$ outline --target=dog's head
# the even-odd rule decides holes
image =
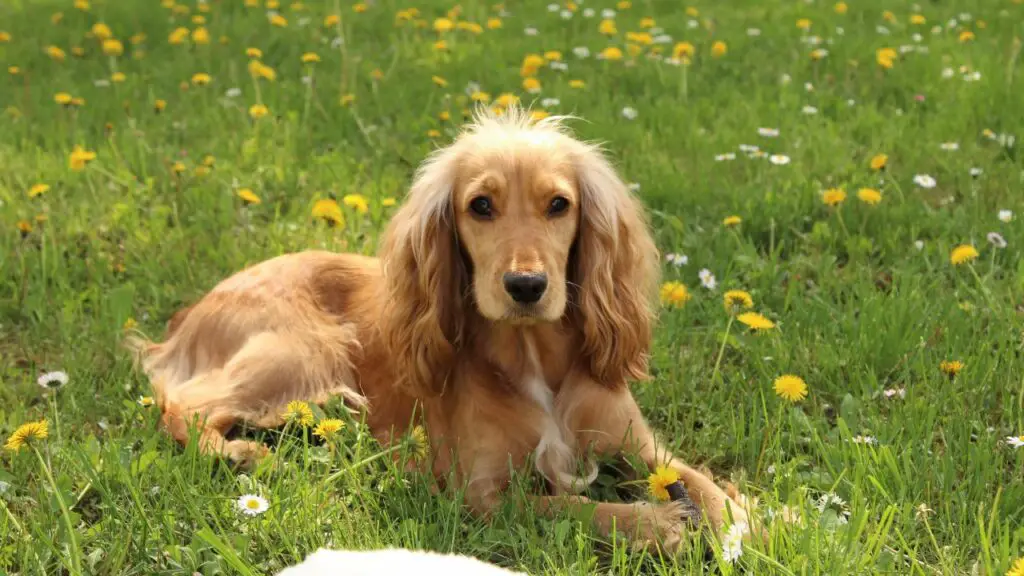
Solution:
[[[382,327],[404,383],[418,395],[437,393],[447,374],[454,351],[461,343],[465,318],[474,313],[490,322],[520,325],[567,320],[581,332],[584,357],[594,378],[611,386],[645,375],[651,316],[650,304],[657,273],[656,254],[641,207],[597,147],[572,138],[556,118],[532,122],[523,110],[510,109],[501,117],[480,115],[449,147],[439,150],[421,166],[406,201],[392,221],[381,248],[389,299]]]

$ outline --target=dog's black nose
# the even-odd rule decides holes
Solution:
[[[531,304],[536,302],[540,299],[547,287],[547,276],[543,273],[522,273],[508,272],[503,275],[503,280],[506,291],[516,302],[524,304]]]

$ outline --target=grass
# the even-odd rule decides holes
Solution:
[[[540,1],[507,2],[504,13],[483,2],[464,0],[452,21],[479,23],[440,35],[431,28],[454,4],[377,0],[360,12],[349,2],[282,3],[283,27],[241,0],[202,4],[95,2],[85,11],[67,1],[0,5],[0,63],[18,68],[0,83],[0,432],[5,437],[26,421],[49,420],[49,438],[0,456],[0,572],[27,574],[269,574],[319,547],[405,546],[464,553],[539,574],[700,574],[1004,574],[1024,552],[1024,454],[1005,440],[1024,433],[1024,275],[1020,146],[1007,135],[1024,135],[1019,62],[1024,12],[1020,0],[948,3],[865,0],[840,13],[830,2],[695,2],[689,15],[678,2],[636,1],[616,14],[617,34],[603,37],[598,25],[611,0],[586,0],[566,19]],[[687,265],[664,264],[665,279],[689,286],[688,302],[665,306],[656,335],[655,380],[633,388],[646,414],[679,455],[734,479],[765,508],[800,510],[801,523],[770,522],[771,542],[747,547],[738,563],[704,561],[696,543],[677,560],[635,552],[623,541],[603,541],[576,517],[544,520],[506,508],[487,523],[468,516],[456,493],[432,496],[425,480],[399,474],[355,420],[329,445],[296,428],[272,433],[276,456],[246,475],[173,443],[139,399],[150,393],[120,346],[127,325],[158,338],[169,315],[242,266],[283,252],[315,247],[369,253],[420,159],[453,136],[470,103],[466,88],[472,80],[494,98],[509,92],[540,109],[573,114],[581,137],[602,140],[650,208],[661,250],[688,256]],[[776,328],[756,335],[731,320],[721,301],[725,289],[745,289]],[[522,90],[524,56],[557,49],[568,70],[540,67],[540,95]],[[774,394],[773,381],[782,374],[800,375],[809,385],[809,397],[792,405]],[[330,227],[310,214],[317,200],[337,200],[345,224]],[[234,501],[246,492],[263,495],[271,507],[259,517],[241,515]],[[276,80],[251,78],[246,47],[259,47]],[[642,47],[641,18],[651,16],[671,41]],[[95,24],[104,22],[123,46],[123,56],[104,55]],[[59,369],[71,375],[67,386],[45,391],[36,377]],[[691,42],[696,52],[686,66],[665,62],[679,41]],[[950,263],[953,248],[973,244],[981,256],[960,266]],[[83,170],[71,170],[68,156],[79,145],[96,155]],[[743,143],[790,158],[783,166],[737,149]],[[827,207],[821,192],[836,187],[848,192],[844,203]],[[857,200],[863,186],[882,191],[877,206]],[[832,493],[847,503],[848,523],[839,506],[815,507]],[[609,45],[623,49],[622,60],[594,58]],[[702,288],[698,270],[712,271],[718,288]],[[963,362],[955,377],[941,371],[941,361]],[[53,100],[61,91],[85,103],[65,106]],[[168,42],[175,27],[190,31],[181,45]],[[869,166],[877,153],[889,156],[884,171]],[[237,193],[249,188],[261,203],[248,205]],[[65,51],[63,62],[45,53],[50,44]],[[616,480],[602,476],[598,490],[613,491]],[[1006,239],[1005,249],[985,239],[991,231]],[[248,111],[257,103],[270,112],[257,120]],[[194,32],[205,17],[210,43]],[[916,175],[934,177],[935,187],[917,185]],[[778,137],[759,136],[758,127],[778,128]],[[195,85],[196,73],[210,74],[208,86]],[[712,45],[720,40],[728,51],[715,58]]]

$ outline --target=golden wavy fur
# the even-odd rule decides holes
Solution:
[[[628,389],[628,381],[646,378],[658,268],[656,250],[641,206],[597,147],[575,140],[556,117],[532,123],[525,112],[514,109],[499,117],[482,113],[450,146],[435,153],[420,168],[407,198],[383,236],[379,258],[311,251],[275,257],[229,277],[193,306],[174,315],[164,343],[134,343],[161,407],[163,425],[182,444],[195,432],[203,450],[246,462],[265,454],[265,447],[245,440],[227,440],[223,434],[237,422],[269,427],[280,423],[282,406],[293,398],[318,402],[340,393],[352,407],[365,409],[370,430],[385,444],[421,414],[432,445],[434,475],[443,480],[451,470],[466,487],[468,504],[479,513],[491,511],[509,480],[510,468],[523,469],[530,461],[548,481],[551,494],[535,496],[534,507],[543,513],[594,505],[593,523],[603,534],[618,529],[645,541],[677,544],[685,523],[677,504],[591,502],[578,494],[596,477],[593,455],[633,451],[651,466],[666,463],[676,470],[715,529],[722,525],[727,502],[734,518],[745,521],[745,511],[707,476],[668,455],[654,439]]]

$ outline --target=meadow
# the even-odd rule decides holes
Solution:
[[[1024,88],[1019,77],[1024,18],[1022,0],[965,0],[961,2],[735,0],[412,1],[143,0],[13,0],[0,5],[0,436],[0,574],[270,574],[318,548],[422,547],[471,555],[534,574],[1024,574],[1024,194]],[[643,410],[677,455],[711,469],[755,499],[770,539],[741,545],[696,539],[676,558],[601,539],[580,518],[541,519],[508,506],[486,522],[470,517],[456,492],[433,495],[426,479],[401,474],[354,417],[335,404],[313,409],[315,422],[340,418],[346,425],[319,435],[299,424],[268,434],[274,455],[249,472],[178,446],[161,430],[146,381],[135,373],[121,341],[133,329],[159,340],[168,318],[236,269],[283,252],[312,248],[370,253],[419,161],[450,141],[476,105],[504,109],[519,102],[536,115],[568,114],[579,137],[601,141],[648,208],[665,265],[652,380],[633,386]],[[593,491],[646,499],[645,485],[602,474]]]

